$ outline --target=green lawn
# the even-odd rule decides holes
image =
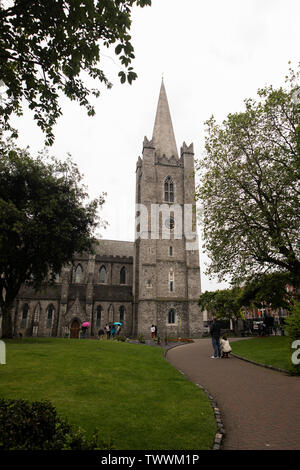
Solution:
[[[232,352],[238,355],[262,364],[271,366],[290,371],[292,367],[291,356],[294,351],[290,347],[290,342],[288,337],[282,336],[272,336],[268,337],[260,337],[239,341],[231,342]]]
[[[103,439],[112,439],[117,450],[145,450],[193,450],[210,449],[217,429],[211,405],[205,393],[186,379],[164,359],[162,348],[110,341],[78,340],[51,338],[25,338],[21,340],[6,341],[6,365],[0,365],[0,396],[7,398],[19,398],[30,400],[48,399],[55,405],[60,415],[67,417],[71,423],[78,425],[90,433],[97,427],[101,428]]]

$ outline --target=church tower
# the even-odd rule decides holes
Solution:
[[[136,170],[136,229],[134,253],[133,282],[134,305],[133,324],[134,335],[144,334],[147,339],[152,324],[157,325],[158,334],[161,338],[167,335],[173,337],[199,336],[203,329],[203,321],[198,302],[201,290],[200,283],[199,249],[197,233],[196,217],[193,143],[189,147],[183,142],[179,157],[166,92],[164,83],[162,80],[155,120],[152,140],[144,139],[142,157],[138,158]]]

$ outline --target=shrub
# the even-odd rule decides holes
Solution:
[[[0,450],[81,450],[112,449],[111,445],[100,440],[99,432],[96,428],[91,438],[88,438],[83,430],[74,427],[69,424],[66,419],[59,417],[55,408],[49,401],[41,401],[31,402],[23,400],[14,400],[0,399]]]
[[[141,334],[138,336],[138,340],[139,342],[144,344],[145,342],[145,338],[143,334]]]
[[[127,338],[124,336],[120,335],[116,337],[117,341],[126,342]]]

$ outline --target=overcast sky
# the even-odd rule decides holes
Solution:
[[[87,117],[86,111],[77,104],[62,99],[63,115],[55,128],[55,143],[49,152],[62,160],[70,153],[82,172],[91,198],[104,191],[109,194],[100,216],[109,222],[107,229],[101,231],[102,238],[134,241],[135,172],[137,157],[141,155],[144,136],[151,138],[162,75],[163,74],[171,112],[178,150],[185,140],[187,144],[194,143],[196,158],[202,155],[204,143],[204,123],[212,114],[221,122],[229,113],[242,111],[244,98],[256,97],[257,89],[268,84],[283,85],[289,67],[288,60],[294,65],[299,61],[300,31],[299,25],[300,11],[300,0],[152,0],[152,7],[134,9],[131,31],[136,58],[133,64],[139,78],[131,85],[121,85],[117,75],[121,69],[111,50],[103,50],[102,65],[113,85],[111,90],[103,89],[102,95],[96,102],[96,117]],[[43,148],[44,137],[36,125],[30,113],[26,112],[24,116],[16,121],[20,132],[19,144],[23,147],[29,145],[33,152]],[[208,260],[200,248],[202,291],[222,288],[225,284],[218,284],[216,279],[210,281],[204,273]]]

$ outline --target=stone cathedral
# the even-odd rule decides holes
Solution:
[[[152,139],[144,139],[142,156],[138,158],[136,169],[136,233],[134,242],[106,240],[100,240],[93,254],[85,253],[76,255],[72,264],[65,266],[53,285],[45,283],[40,291],[36,292],[25,284],[20,291],[15,306],[14,333],[26,336],[51,336],[79,338],[82,322],[91,322],[86,336],[94,337],[107,323],[122,322],[122,335],[136,337],[141,334],[149,339],[151,324],[157,325],[158,336],[187,337],[200,336],[203,328],[202,314],[197,302],[200,295],[200,278],[199,249],[196,224],[193,144],[187,146],[184,142],[178,154],[164,82],[162,81],[156,114]]]

